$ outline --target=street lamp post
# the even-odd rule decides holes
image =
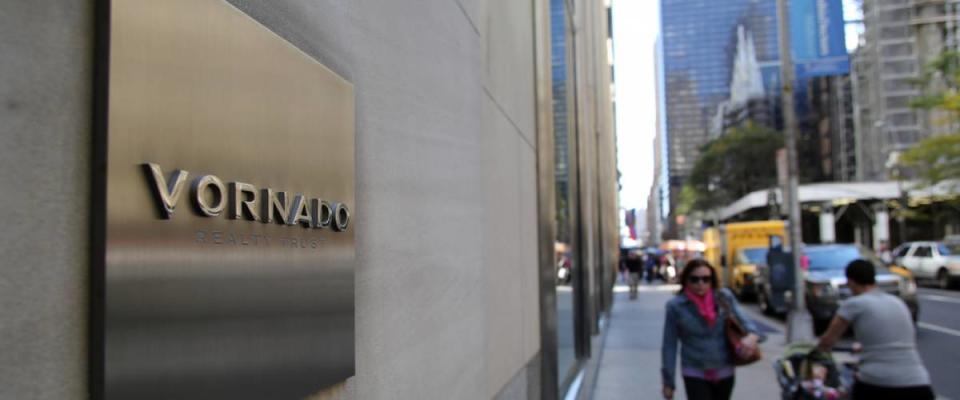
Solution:
[[[898,232],[899,245],[907,242],[906,220],[905,222],[907,207],[908,209],[909,199],[907,191],[902,186],[902,181],[898,179],[898,186],[900,198],[900,209],[897,214]]]
[[[887,170],[897,181],[897,191],[900,196],[898,200],[900,203],[900,208],[897,212],[897,237],[900,241],[899,245],[907,242],[907,217],[906,212],[910,202],[910,198],[907,192],[903,187],[903,167],[900,163],[900,151],[895,151],[890,153],[886,164]],[[874,126],[883,127],[883,121],[878,121]]]
[[[905,216],[908,207],[909,201],[908,193],[903,186],[903,168],[899,162],[899,152],[892,152],[888,163],[897,182],[897,186],[898,190],[900,207],[897,213],[898,233],[899,245],[907,242]]]
[[[793,260],[794,272],[793,304],[789,316],[787,338],[788,342],[808,341],[812,339],[812,324],[811,319],[805,308],[804,279],[801,263],[801,244],[802,238],[800,206],[798,199],[798,168],[796,142],[797,134],[797,127],[794,103],[794,68],[791,55],[789,20],[786,0],[777,0],[778,32],[782,91],[781,91],[784,122],[784,137],[786,150],[788,182],[785,202],[788,210],[790,232],[788,236]]]

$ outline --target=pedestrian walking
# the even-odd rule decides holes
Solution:
[[[877,288],[875,280],[875,266],[869,261],[860,259],[852,262],[845,269],[848,286],[854,296],[842,302],[828,328],[817,345],[822,351],[830,351],[846,330],[852,325],[856,339],[862,352],[852,394],[854,400],[865,399],[904,399],[931,400],[935,398],[928,372],[922,362],[916,346],[916,334],[910,311],[902,300]]]
[[[877,251],[877,254],[884,263],[888,265],[892,264],[894,260],[892,254],[888,241],[884,240],[880,240],[879,247]]]
[[[656,267],[655,255],[649,254],[644,259],[644,267],[646,278],[647,283],[652,283],[652,281],[658,277],[659,273],[658,269]]]
[[[630,251],[625,262],[625,266],[628,275],[629,297],[632,300],[637,298],[639,281],[640,281],[640,275],[642,271],[642,261],[636,251]]]
[[[619,270],[620,270],[621,283],[629,285],[629,270],[627,266],[627,261],[630,259],[631,255],[635,253],[636,249],[628,248],[621,248],[621,254]]]
[[[718,289],[718,280],[714,268],[704,259],[693,259],[687,263],[680,275],[681,290],[667,303],[662,346],[662,394],[665,399],[672,400],[675,389],[675,378],[678,343],[680,348],[681,370],[688,399],[697,400],[726,400],[730,398],[734,385],[734,362],[727,339],[724,322],[731,312],[744,328],[749,332],[736,347],[735,351],[742,355],[756,353],[759,336],[754,322],[746,317],[732,293],[726,289]]]

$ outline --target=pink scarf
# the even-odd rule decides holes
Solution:
[[[713,327],[717,318],[717,313],[714,302],[714,298],[712,288],[708,288],[706,292],[703,296],[698,296],[689,287],[684,290],[684,294],[696,305],[699,313],[707,322],[709,327]]]

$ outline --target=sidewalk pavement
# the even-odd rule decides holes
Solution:
[[[584,388],[588,398],[596,400],[627,399],[662,399],[660,374],[661,360],[660,351],[665,308],[665,303],[676,293],[678,285],[641,285],[638,299],[629,300],[627,287],[618,285],[615,289],[613,308],[600,341],[600,349],[596,364],[596,377],[591,388]],[[748,312],[768,338],[761,346],[765,359],[737,370],[733,399],[780,399],[780,390],[772,365],[773,361],[783,353],[785,339],[783,330],[764,317],[747,309]],[[675,399],[685,399],[682,381],[678,371]]]

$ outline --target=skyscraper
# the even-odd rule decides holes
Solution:
[[[766,125],[775,128],[780,89],[778,30],[776,2],[771,0],[661,0],[661,49],[658,53],[659,78],[663,95],[658,97],[658,110],[665,147],[664,161],[667,165],[669,180],[667,186],[670,214],[674,215],[678,196],[699,156],[699,149],[710,139],[711,126],[715,136],[723,133],[725,125],[734,126],[761,115],[767,120]],[[802,119],[811,112],[806,106],[806,82],[813,77],[843,75],[849,72],[849,61],[844,44],[842,7],[839,1],[812,0],[789,2],[791,44],[796,70],[797,117]]]
[[[960,16],[957,3],[913,0],[864,0],[862,4],[865,30],[861,47],[856,53],[854,65],[854,81],[857,110],[857,178],[864,180],[882,180],[888,177],[892,153],[904,150],[925,137],[950,131],[952,127],[944,125],[941,113],[913,109],[909,101],[921,93],[921,88],[912,82],[921,72],[924,66],[946,50],[958,51]]]
[[[553,125],[555,133],[554,142],[556,151],[555,164],[555,171],[559,193],[566,193],[569,178],[567,165],[568,157],[568,102],[567,83],[568,75],[566,25],[567,16],[563,0],[550,0],[551,34],[551,56],[553,107]]]
[[[658,112],[661,119],[667,155],[664,159],[669,173],[668,191],[671,215],[681,188],[699,156],[699,149],[707,141],[710,122],[720,104],[728,100],[737,40],[738,25],[752,36],[757,61],[768,82],[767,88],[775,87],[778,54],[775,2],[754,0],[661,0],[661,32],[662,48],[660,63],[663,95],[658,101]]]

